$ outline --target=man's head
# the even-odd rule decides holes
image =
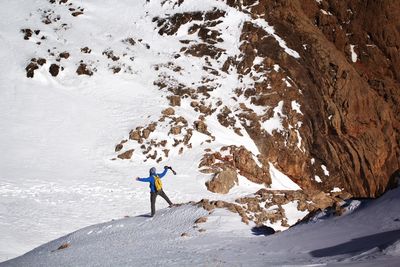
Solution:
[[[156,169],[157,168],[153,167],[151,169],[150,167],[149,173],[150,171],[150,175],[152,175],[156,174]]]

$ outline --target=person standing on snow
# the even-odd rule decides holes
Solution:
[[[167,166],[164,166],[164,171],[161,173],[157,174],[156,172],[156,168],[152,167],[149,171],[150,175],[146,178],[141,178],[137,177],[136,180],[138,181],[145,182],[149,182],[150,184],[150,191],[151,213],[151,217],[153,217],[155,213],[155,204],[157,195],[159,195],[166,200],[170,207],[173,205],[173,204],[165,193],[162,188],[161,178],[165,176],[169,169],[170,170],[174,172],[171,167]]]

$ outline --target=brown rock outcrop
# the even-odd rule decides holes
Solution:
[[[170,105],[173,106],[180,106],[181,104],[181,99],[179,95],[172,95],[174,96],[170,96],[169,101],[170,99]]]
[[[171,116],[175,114],[175,110],[172,108],[170,107],[162,111],[162,114],[166,116]]]
[[[400,2],[371,0],[362,1],[350,0],[295,0],[287,1],[263,0],[236,1],[226,0],[228,5],[250,16],[242,23],[238,51],[233,52],[224,45],[218,25],[224,20],[225,12],[217,9],[170,14],[152,19],[160,36],[177,37],[181,44],[180,50],[173,52],[180,57],[195,58],[205,63],[201,68],[205,74],[201,81],[185,81],[179,77],[186,70],[173,60],[155,65],[154,69],[160,74],[153,84],[161,90],[172,94],[169,99],[170,105],[175,107],[178,114],[183,114],[180,101],[189,102],[193,111],[201,113],[198,119],[188,117],[178,122],[173,108],[165,110],[159,121],[170,123],[171,131],[169,143],[183,153],[182,142],[190,149],[191,130],[195,130],[211,137],[201,144],[211,143],[216,139],[213,134],[215,116],[221,126],[240,136],[251,136],[261,155],[254,155],[244,148],[229,144],[215,152],[207,151],[199,165],[202,172],[216,174],[229,167],[253,182],[271,184],[269,169],[270,164],[286,175],[307,192],[324,192],[315,194],[314,200],[322,206],[328,205],[332,200],[324,194],[336,187],[340,188],[356,197],[376,197],[383,193],[392,183],[390,179],[399,168],[400,142],[400,58],[399,54],[400,41],[398,13],[400,9]],[[238,83],[231,88],[229,98],[234,104],[223,103],[224,99],[216,99],[219,88],[225,88],[221,76],[238,73]],[[141,129],[130,133],[130,139],[147,145],[142,148],[144,153],[155,153],[148,147],[159,144],[157,140],[145,141]],[[287,198],[275,196],[272,201],[284,204]],[[272,215],[257,215],[277,219],[281,211],[277,211]],[[248,209],[258,210],[257,204],[251,203]],[[263,26],[264,22],[274,27],[274,31]],[[175,1],[174,8],[183,2]],[[168,74],[162,72],[163,68],[169,69]],[[307,209],[304,202],[299,209]],[[179,132],[185,136],[184,140],[180,139]],[[200,37],[194,42],[192,36]]]
[[[238,178],[235,170],[234,170],[230,168],[226,168],[220,172],[216,173],[213,178],[209,181],[206,182],[207,189],[212,192],[217,193],[224,194],[228,193],[231,188],[236,184],[238,183]]]
[[[256,162],[252,153],[242,146],[242,147],[231,146],[229,147],[222,147],[220,152],[206,153],[199,164],[199,168],[203,168],[200,170],[205,173],[218,173],[221,169],[228,168],[234,169],[238,170],[239,174],[256,183],[262,184],[263,183],[267,185],[271,184],[271,178],[269,172],[268,165],[264,165],[260,167]],[[227,154],[229,155],[222,156],[222,153]]]
[[[207,217],[199,217],[199,218],[195,220],[195,222],[196,224],[203,223],[207,222]]]
[[[128,150],[119,155],[118,154],[118,158],[123,159],[131,159],[132,155],[134,151],[134,149],[129,149],[131,150]]]
[[[49,71],[51,75],[55,77],[56,76],[58,75],[60,68],[60,66],[56,64],[51,64],[50,68],[49,66]]]
[[[138,141],[141,139],[140,130],[136,129],[137,130],[132,130],[129,135],[129,139],[133,140]]]
[[[379,1],[368,1],[368,5],[355,1],[323,1],[320,7],[316,1],[273,1],[265,0],[252,7],[252,16],[264,18],[274,26],[278,35],[282,37],[288,45],[299,53],[299,58],[287,55],[274,39],[269,37],[259,26],[248,23],[244,26],[242,34],[243,43],[241,50],[245,56],[237,64],[239,72],[247,74],[255,56],[267,57],[280,66],[281,70],[277,75],[283,73],[291,79],[303,95],[295,95],[284,89],[276,90],[279,98],[287,100],[292,97],[301,104],[302,114],[302,126],[297,129],[303,141],[303,151],[295,151],[287,146],[286,139],[277,135],[269,138],[259,130],[257,121],[253,120],[254,125],[246,128],[263,155],[271,161],[275,162],[276,167],[286,174],[305,189],[321,189],[327,191],[338,185],[357,197],[373,197],[382,194],[387,187],[390,177],[399,167],[399,144],[398,79],[396,67],[398,63],[399,34],[393,32],[399,23],[392,15],[396,10],[400,10],[400,3],[385,4]],[[360,27],[365,40],[367,30],[373,28],[369,42],[382,48],[382,53],[390,59],[390,67],[379,61],[378,52],[375,56],[376,60],[368,63],[368,57],[362,58],[363,52],[358,50],[360,62],[353,63],[347,51],[352,42],[356,43],[356,39],[348,41],[346,35],[339,31],[334,34],[328,33],[343,26],[338,21],[351,20],[355,16],[354,20],[347,30],[356,31]],[[258,105],[277,106],[273,97],[263,98],[262,93],[264,85],[260,84],[259,91],[255,91]],[[383,11],[379,11],[379,19],[366,19],[372,11],[369,5],[374,6]],[[296,115],[289,115],[282,121],[291,125],[296,121]],[[377,63],[383,66],[369,76],[369,68],[376,67]],[[273,88],[284,86],[279,84],[279,76],[269,76],[277,81]],[[390,84],[389,88],[373,78],[378,77],[385,77],[383,84]],[[316,175],[323,177],[322,183],[317,183],[312,179]],[[243,7],[239,2],[227,2],[238,9]],[[348,8],[359,14],[353,16],[345,14]],[[329,174],[321,169],[322,164],[327,167]],[[289,109],[284,103],[283,109],[287,115]],[[331,17],[328,12],[333,12],[338,18]],[[388,100],[384,98],[390,94],[394,95]],[[380,21],[384,22],[384,27],[380,27]],[[314,164],[310,163],[310,159],[314,159]],[[367,67],[363,66],[365,60]]]
[[[207,129],[207,126],[205,122],[201,120],[199,120],[194,122],[194,129],[200,132],[201,133],[207,134],[209,133]]]
[[[76,72],[79,75],[86,75],[91,76],[93,75],[93,71],[84,63],[80,63],[80,64],[77,69]]]

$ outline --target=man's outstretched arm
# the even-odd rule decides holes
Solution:
[[[152,177],[143,178],[137,177],[136,179],[137,181],[146,182],[150,182],[150,178]]]

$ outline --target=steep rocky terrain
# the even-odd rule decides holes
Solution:
[[[309,117],[304,121],[307,130],[305,139],[310,141],[308,152],[327,164],[335,183],[342,183],[346,190],[356,196],[378,196],[386,189],[391,175],[398,169],[399,125],[398,109],[399,91],[399,21],[395,15],[400,7],[397,2],[367,1],[279,1],[266,5],[271,20],[279,33],[287,37],[287,42],[295,47],[302,55],[301,70],[291,67],[287,67],[297,83],[305,85],[308,90],[304,90],[304,96],[311,110],[303,112]],[[300,43],[307,45],[310,49],[300,49]]]
[[[141,125],[133,125],[126,138],[116,142],[114,161],[127,160],[133,162],[162,163],[171,158],[185,157],[186,152],[195,151],[197,170],[210,178],[205,184],[209,191],[226,195],[238,182],[238,176],[273,189],[276,176],[288,178],[297,185],[296,190],[259,191],[253,196],[244,196],[230,203],[204,199],[201,203],[209,208],[224,207],[241,215],[244,222],[251,220],[257,223],[280,221],[282,226],[290,227],[283,206],[294,202],[298,211],[312,211],[335,205],[339,214],[341,201],[350,197],[378,197],[388,188],[399,167],[399,95],[400,68],[399,49],[400,39],[397,12],[400,8],[400,2],[364,1],[272,1],[265,0],[225,1],[210,0],[201,3],[179,0],[143,1],[139,19],[119,27],[126,29],[126,36],[115,40],[112,32],[99,41],[101,50],[92,50],[90,42],[81,42],[79,47],[59,45],[69,41],[68,33],[76,24],[63,22],[66,12],[75,21],[92,16],[90,6],[66,0],[60,1],[49,0],[50,8],[38,9],[30,16],[41,20],[42,26],[22,28],[20,37],[40,47],[49,47],[34,57],[27,59],[26,78],[35,78],[36,73],[48,69],[47,76],[61,79],[65,77],[86,78],[107,73],[145,81],[148,87],[155,89],[169,102],[169,107],[160,105],[159,114],[148,114]],[[56,33],[57,39],[46,36],[46,30]]]
[[[0,71],[0,140],[0,149],[4,152],[0,164],[0,233],[4,242],[0,243],[0,260],[21,254],[38,245],[89,224],[148,212],[148,188],[133,178],[147,175],[149,167],[173,166],[178,175],[169,173],[163,183],[168,194],[175,203],[193,202],[218,217],[221,212],[245,223],[242,227],[271,227],[276,231],[285,230],[305,217],[331,206],[336,214],[343,214],[346,199],[353,197],[376,197],[392,186],[399,173],[399,96],[399,1],[269,0],[134,0],[85,1],[71,0],[46,0],[30,1],[16,0],[2,2],[0,10],[0,52],[4,62]],[[157,200],[157,210],[168,204]]]
[[[155,5],[164,10],[166,14],[152,17],[154,29],[162,37],[178,40],[182,44],[177,51],[167,51],[174,55],[170,61],[152,65],[159,78],[153,83],[167,93],[172,107],[184,109],[191,108],[197,113],[194,117],[176,116],[173,109],[165,110],[159,120],[146,125],[139,125],[129,135],[129,139],[139,143],[141,151],[149,158],[158,162],[169,156],[168,140],[152,139],[151,133],[157,129],[157,124],[166,122],[171,126],[167,137],[174,147],[179,147],[180,154],[187,148],[191,149],[190,140],[194,131],[207,135],[209,144],[215,140],[213,133],[207,129],[207,121],[216,118],[221,125],[230,129],[232,133],[241,136],[246,132],[256,144],[260,154],[252,153],[262,163],[258,166],[245,146],[234,148],[230,155],[234,160],[230,163],[224,162],[252,181],[260,183],[271,184],[268,161],[306,190],[322,190],[328,192],[336,186],[357,197],[375,197],[384,192],[390,183],[389,179],[399,167],[399,84],[400,74],[399,31],[400,23],[396,15],[400,5],[395,1],[283,1],[236,1],[228,0],[225,4],[235,9],[240,20],[234,21],[230,17],[231,10],[223,10],[209,3],[204,4],[204,11],[184,9],[185,1],[162,1],[158,3],[148,3],[150,9]],[[132,72],[131,67],[119,59],[130,55],[126,52],[119,56],[109,47],[100,52],[110,60],[108,67],[113,73]],[[182,79],[182,72],[187,71],[180,64],[183,59],[191,60],[195,57],[202,66],[202,76]],[[56,62],[69,59],[70,52],[55,52],[49,50],[49,55],[56,60],[49,67],[50,75],[55,76],[65,68]],[[92,75],[97,70],[95,60],[81,61],[76,67],[77,75]],[[26,40],[35,39],[38,45],[47,40],[38,29],[20,29]],[[49,1],[55,5],[64,5],[74,17],[84,14],[84,8],[65,1]],[[32,58],[26,69],[28,77],[33,77],[34,71],[46,63],[46,58]],[[59,23],[60,17],[51,10],[40,10],[43,24]],[[142,45],[148,49],[152,48],[140,38],[128,37],[121,41],[129,52],[131,46]],[[222,168],[207,154],[207,162],[203,161],[200,167],[208,164],[210,172],[219,173]],[[213,96],[212,92],[222,91],[221,86],[229,90],[229,104],[220,98]],[[227,86],[224,80],[236,73],[238,81]],[[135,150],[131,149],[118,156],[122,159],[131,158]],[[116,147],[116,151],[123,150],[126,139]],[[82,47],[81,53],[91,53],[90,47]],[[180,107],[182,98],[191,107]],[[60,24],[60,30],[69,28],[67,24]],[[237,24],[238,29],[230,29],[232,22]],[[154,147],[162,148],[158,152]]]
[[[183,140],[174,139],[174,147],[181,143],[190,148],[190,139],[194,130],[209,136],[208,142],[213,142],[213,132],[207,130],[208,117],[216,117],[221,125],[230,129],[233,135],[242,135],[244,130],[255,143],[260,153],[256,156],[261,164],[257,164],[245,147],[234,147],[223,158],[220,151],[207,151],[199,167],[209,166],[207,172],[218,173],[227,165],[252,181],[260,183],[271,184],[268,161],[306,190],[320,190],[328,192],[336,186],[356,197],[376,197],[383,193],[390,184],[390,178],[399,167],[399,29],[400,25],[396,15],[400,7],[399,2],[365,1],[310,1],[227,1],[228,5],[247,18],[241,24],[235,52],[222,48],[224,43],[222,23],[228,20],[226,12],[215,8],[202,12],[179,12],[179,7],[184,1],[174,2],[173,14],[153,18],[160,36],[175,36],[183,45],[174,57],[202,58],[207,75],[197,84],[180,82],[180,65],[172,61],[159,66],[173,70],[176,74],[161,76],[155,83],[160,89],[170,91],[171,106],[180,106],[181,98],[186,100],[199,115],[191,126],[184,117],[171,117],[171,136],[183,134]],[[211,92],[219,90],[227,75],[236,72],[239,83],[231,86],[230,103],[213,99]],[[150,135],[156,124],[152,124],[132,131],[129,138],[140,143]],[[164,155],[150,153],[151,147],[142,144],[142,151],[152,159],[161,161],[163,156],[168,157],[168,150],[164,150]],[[165,113],[159,120],[175,115],[172,110]],[[277,35],[269,28],[264,27],[269,24],[274,25]],[[148,144],[152,146],[159,144],[153,138]],[[178,152],[183,152],[183,145]]]

